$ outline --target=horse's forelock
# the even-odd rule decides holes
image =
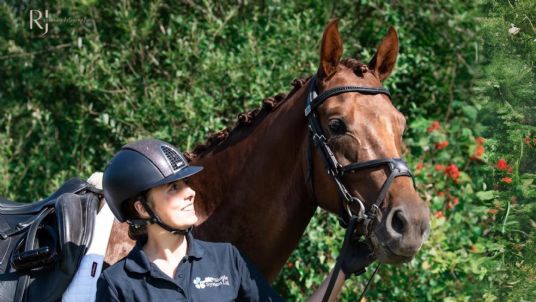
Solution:
[[[352,70],[358,76],[362,78],[364,74],[368,72],[372,72],[373,71],[369,69],[367,64],[363,63],[356,59],[352,58],[348,58],[341,61],[340,64]]]

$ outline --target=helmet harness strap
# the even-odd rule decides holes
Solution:
[[[177,229],[170,226],[162,221],[159,217],[150,207],[143,193],[139,198],[142,205],[151,218],[147,219],[131,219],[127,222],[135,226],[140,225],[158,224],[161,227],[167,231],[173,234],[177,234],[184,235],[188,234],[191,231],[192,227],[185,230],[181,229]]]

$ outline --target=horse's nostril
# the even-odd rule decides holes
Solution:
[[[427,237],[428,235],[429,229],[430,227],[428,221],[426,221],[421,224],[421,236]]]
[[[405,227],[405,220],[402,215],[402,211],[399,210],[395,212],[392,219],[392,226],[393,230],[402,235]]]

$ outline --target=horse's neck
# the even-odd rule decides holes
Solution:
[[[196,203],[200,218],[200,224],[196,229],[196,237],[210,241],[223,241],[233,243],[250,258],[265,276],[273,280],[296,246],[314,212],[315,208],[309,199],[305,182],[305,163],[304,158],[307,145],[307,132],[306,121],[303,115],[304,101],[304,88],[302,88],[261,121],[256,121],[249,127],[255,127],[246,137],[234,140],[233,133],[228,139],[229,146],[221,150],[213,150],[191,164],[204,166],[205,170],[193,179],[192,185],[197,192]]]

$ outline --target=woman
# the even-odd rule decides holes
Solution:
[[[191,230],[197,220],[194,208],[195,193],[187,184],[187,178],[201,171],[203,167],[189,166],[185,158],[175,147],[162,141],[151,139],[134,142],[125,146],[112,158],[104,173],[103,184],[105,199],[118,221],[129,223],[129,236],[138,241],[128,256],[104,271],[99,279],[96,300],[101,301],[175,301],[179,300],[198,301],[278,301],[282,300],[263,277],[238,251],[235,247],[228,243],[210,243],[193,238]],[[364,261],[370,261],[366,254],[350,259],[343,259],[343,270],[338,277],[331,297],[335,297],[340,291],[346,275],[350,274],[364,266]],[[320,302],[327,285],[331,273],[310,300]],[[357,255],[353,252],[348,254]]]

